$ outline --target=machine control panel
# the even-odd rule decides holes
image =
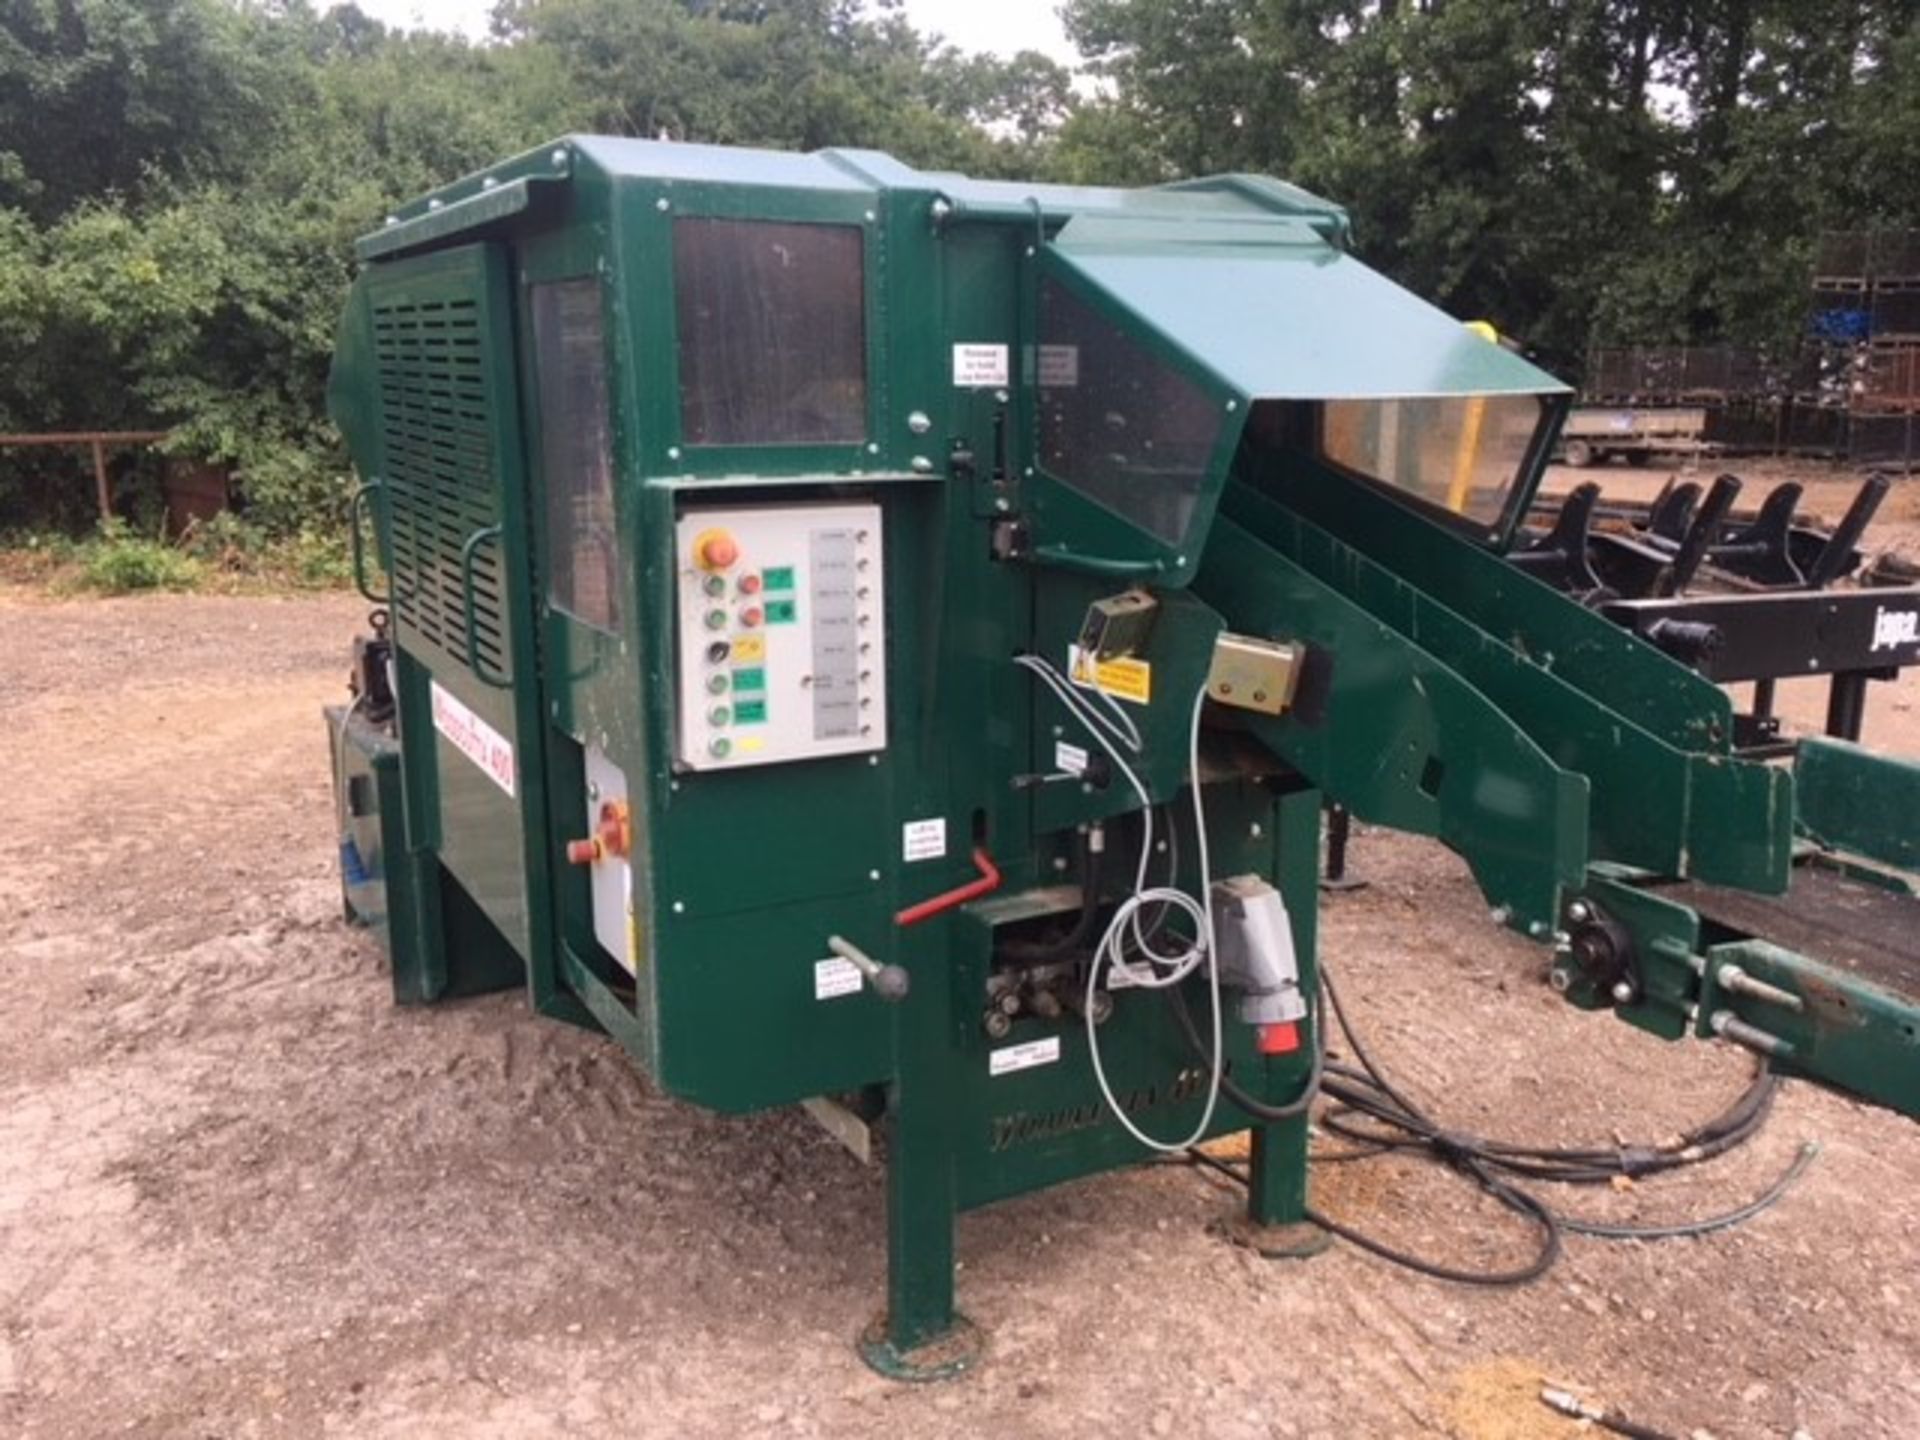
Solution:
[[[885,612],[880,508],[876,505],[824,503],[776,507],[688,509],[676,522],[678,672],[676,759],[685,769],[725,769],[884,749],[886,742]]]

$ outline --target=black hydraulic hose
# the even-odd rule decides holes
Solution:
[[[1751,1202],[1721,1215],[1695,1221],[1648,1225],[1610,1224],[1565,1216],[1558,1217],[1567,1231],[1604,1239],[1625,1240],[1651,1240],[1699,1236],[1735,1226],[1763,1212],[1779,1201],[1802,1176],[1820,1149],[1818,1143],[1809,1141],[1802,1144],[1790,1165],[1770,1187]]]
[[[1277,1105],[1258,1098],[1223,1070],[1220,1082],[1221,1092],[1244,1112],[1261,1121],[1278,1121],[1296,1118],[1307,1112],[1320,1091],[1325,1066],[1324,1007],[1317,999],[1311,1028],[1314,1042],[1311,1068],[1301,1091],[1294,1099]],[[1210,1063],[1213,1057],[1198,1032],[1180,985],[1173,985],[1163,990],[1175,1020],[1197,1058]]]
[[[1039,942],[1006,941],[998,949],[1002,956],[1021,964],[1042,964],[1060,960],[1085,949],[1092,938],[1099,919],[1099,901],[1104,874],[1105,846],[1094,847],[1090,831],[1081,835],[1081,904],[1073,926],[1056,939]]]
[[[1755,1200],[1722,1215],[1667,1225],[1616,1225],[1563,1217],[1535,1195],[1503,1178],[1500,1172],[1559,1183],[1605,1183],[1621,1175],[1646,1175],[1691,1165],[1726,1152],[1756,1134],[1770,1112],[1778,1080],[1763,1067],[1741,1095],[1720,1114],[1688,1131],[1677,1144],[1656,1148],[1555,1148],[1513,1144],[1448,1132],[1388,1080],[1354,1030],[1331,975],[1322,964],[1319,988],[1360,1068],[1324,1059],[1325,1040],[1316,1025],[1316,1088],[1337,1102],[1337,1109],[1321,1118],[1323,1128],[1370,1148],[1317,1159],[1350,1160],[1401,1150],[1419,1150],[1469,1177],[1504,1206],[1530,1220],[1540,1230],[1540,1245],[1528,1263],[1502,1270],[1467,1270],[1410,1254],[1309,1206],[1305,1218],[1372,1255],[1432,1278],[1487,1288],[1523,1285],[1544,1275],[1558,1259],[1564,1232],[1606,1239],[1652,1239],[1705,1234],[1741,1223],[1775,1204],[1804,1173],[1818,1146],[1804,1145],[1789,1169]],[[1175,1013],[1190,1044],[1199,1050],[1199,1039],[1181,996],[1170,991]],[[1194,1150],[1192,1159],[1245,1184],[1248,1178],[1232,1166]],[[1343,1119],[1348,1114],[1364,1115],[1395,1134]]]

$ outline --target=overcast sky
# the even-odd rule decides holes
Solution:
[[[921,32],[936,32],[961,49],[1010,55],[1022,49],[1036,49],[1070,65],[1077,57],[1065,37],[1052,0],[905,0],[905,12]],[[363,10],[388,24],[454,30],[476,38],[486,35],[493,0],[357,0]]]

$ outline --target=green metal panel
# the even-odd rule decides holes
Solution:
[[[1275,501],[1235,485],[1225,505],[1235,519],[1456,672],[1527,733],[1558,766],[1590,778],[1591,856],[1663,873],[1774,891],[1785,889],[1792,848],[1792,780],[1777,768],[1715,754],[1691,755],[1636,725],[1617,696],[1610,705],[1563,680],[1530,658],[1550,651],[1557,635],[1596,619],[1573,602],[1530,581],[1534,605],[1511,611],[1505,631],[1492,634],[1370,556],[1368,548],[1387,527],[1367,529],[1361,549],[1342,543]],[[1475,546],[1410,514],[1400,522],[1425,528],[1425,553],[1455,567],[1443,593],[1473,606],[1472,565],[1499,566]],[[1631,659],[1675,671],[1669,685],[1683,693],[1710,692],[1712,714],[1726,704],[1724,695],[1648,648]]]
[[[1874,753],[1843,741],[1814,737],[1800,742],[1794,764],[1798,822],[1803,830],[1821,844],[1907,871],[1920,871],[1920,764]]]
[[[539,752],[521,742],[525,718],[539,709],[537,685],[511,685],[536,673],[530,618],[524,600],[528,567],[525,499],[506,256],[499,246],[472,245],[378,266],[360,282],[372,339],[371,372],[379,428],[373,474],[381,483],[383,529],[389,540],[401,733],[408,743],[407,816],[409,845],[431,850],[520,955],[545,938],[532,910],[545,902],[544,822]],[[489,733],[510,747],[502,763],[491,769],[475,755]],[[481,542],[497,526],[499,540]]]
[[[1558,766],[1509,716],[1445,664],[1234,521],[1217,517],[1195,590],[1237,632],[1305,642],[1327,651],[1333,660],[1323,720],[1248,715],[1248,730],[1362,819],[1441,839],[1465,857],[1487,897],[1537,934],[1547,934],[1557,920],[1561,888],[1578,886],[1588,861],[1588,779]]]
[[[1564,383],[1486,339],[1334,247],[1306,223],[1271,220],[1229,226],[1080,216],[1067,223],[1054,242],[1055,254],[1228,387],[1246,399],[1327,399],[1567,392]]]
[[[1481,547],[1458,544],[1456,535],[1374,488],[1333,472],[1301,455],[1270,452],[1250,456],[1240,478],[1426,593],[1438,597],[1485,632],[1509,644],[1536,665],[1674,747],[1699,754],[1729,754],[1732,741],[1732,702],[1725,692],[1603,616],[1580,606]]]

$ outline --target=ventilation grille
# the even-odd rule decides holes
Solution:
[[[467,636],[463,612],[461,551],[469,536],[496,521],[495,470],[479,306],[475,299],[406,300],[397,298],[373,304],[373,321],[384,430],[385,476],[390,504],[394,595],[399,621],[415,641],[426,641],[463,666],[467,660]],[[493,542],[480,547],[473,566],[474,647],[490,675],[506,674],[500,546]]]

